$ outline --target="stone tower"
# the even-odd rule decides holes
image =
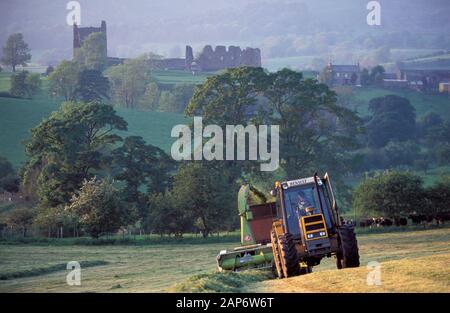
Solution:
[[[100,27],[78,27],[75,23],[73,26],[73,55],[75,58],[76,49],[81,48],[84,41],[90,34],[98,32],[102,33],[104,35],[105,43],[105,49],[104,53],[105,59],[107,56],[107,33],[106,22],[102,21]]]

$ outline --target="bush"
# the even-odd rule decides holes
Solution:
[[[10,94],[16,97],[26,98],[24,97],[32,98],[39,90],[41,86],[41,82],[40,75],[36,73],[29,73],[25,71],[21,71],[23,72],[16,73],[11,76],[11,83]]]
[[[365,179],[356,189],[353,194],[353,208],[364,215],[371,214],[375,212],[392,217],[403,216],[420,212],[425,209],[426,205],[425,191],[420,177],[407,172],[399,172],[393,171],[375,175],[375,177]]]

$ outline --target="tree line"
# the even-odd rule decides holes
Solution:
[[[222,126],[229,124],[280,124],[280,150],[281,168],[273,173],[261,173],[258,162],[225,161],[175,163],[161,149],[147,144],[142,138],[134,136],[123,138],[118,135],[118,131],[127,131],[127,123],[115,111],[113,107],[100,101],[69,101],[31,130],[31,137],[26,143],[27,163],[20,172],[22,193],[37,204],[27,211],[17,210],[8,223],[25,230],[31,223],[38,227],[40,235],[54,236],[88,234],[94,237],[116,232],[122,227],[135,227],[142,231],[180,236],[189,231],[201,232],[205,237],[215,231],[238,228],[238,216],[235,208],[237,191],[241,182],[251,182],[270,191],[272,181],[281,176],[287,179],[310,175],[317,170],[334,168],[336,173],[349,164],[348,152],[356,147],[354,134],[360,131],[359,120],[353,112],[336,105],[336,94],[326,86],[310,79],[304,79],[301,73],[289,70],[269,74],[260,68],[246,68],[229,69],[221,74],[208,78],[204,84],[196,89],[185,111],[187,116],[201,115],[206,123]]]

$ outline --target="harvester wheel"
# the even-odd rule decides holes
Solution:
[[[281,279],[282,277],[283,279],[283,270],[282,270],[280,254],[277,237],[275,231],[271,230],[271,239],[273,255],[274,271],[277,277]]]
[[[358,246],[356,237],[353,226],[345,224],[339,228],[339,232],[342,249],[342,256],[338,254],[338,263],[341,258],[341,264],[342,268],[359,267],[360,263],[359,258]],[[339,262],[338,267],[339,269]]]
[[[299,261],[297,256],[297,252],[295,248],[295,244],[292,239],[292,234],[286,233],[278,237],[278,243],[280,251],[281,261],[281,265],[283,272],[284,277],[289,278],[287,277],[297,276],[300,274],[300,270]]]

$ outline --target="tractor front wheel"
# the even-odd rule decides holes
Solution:
[[[300,275],[300,270],[299,261],[297,256],[297,252],[295,247],[295,243],[293,242],[292,235],[288,233],[286,233],[278,237],[278,244],[281,258],[281,265],[283,273],[283,276],[287,278]]]

